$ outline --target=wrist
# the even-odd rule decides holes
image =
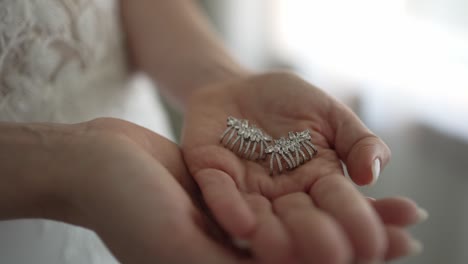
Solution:
[[[244,68],[236,63],[231,61],[222,61],[220,62],[214,62],[201,65],[195,69],[187,70],[188,74],[178,77],[175,83],[166,83],[162,82],[163,87],[171,88],[169,89],[164,89],[161,91],[171,99],[175,106],[184,111],[192,95],[202,88],[216,86],[220,84],[233,82],[237,80],[246,78],[254,74],[253,72],[248,69]]]
[[[63,149],[79,130],[79,125],[38,124],[14,123],[0,123],[1,132],[0,141],[0,157],[2,161],[0,167],[0,219],[29,218],[46,218],[60,220],[66,213],[64,209],[68,208],[67,201],[63,196],[64,180],[59,177]]]

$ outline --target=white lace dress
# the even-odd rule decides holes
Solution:
[[[166,136],[170,135],[167,121],[158,100],[158,96],[148,82],[141,78],[134,78],[130,81],[123,44],[123,35],[120,28],[118,5],[117,0],[0,0],[0,121],[21,122],[47,122],[74,123],[102,116],[118,117],[140,124]],[[117,263],[94,233],[84,229],[46,220],[0,221],[0,264],[7,264],[72,264]]]

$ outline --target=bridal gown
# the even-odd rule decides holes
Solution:
[[[131,77],[127,67],[124,42],[125,36],[120,28],[118,0],[0,0],[0,121],[17,122],[41,122],[74,123],[104,116],[122,118],[146,127],[169,138],[170,128],[156,92],[147,79],[140,77]],[[53,221],[29,220],[0,221],[0,264],[98,264],[117,263],[97,236],[89,230]]]

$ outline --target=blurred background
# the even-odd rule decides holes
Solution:
[[[218,32],[232,52],[241,62],[255,69],[287,68],[294,71],[312,83],[337,97],[355,110],[369,127],[389,144],[393,153],[393,160],[382,174],[378,183],[373,188],[362,188],[363,192],[375,197],[402,195],[415,199],[419,205],[428,210],[430,215],[428,221],[412,229],[414,236],[422,241],[425,247],[423,255],[394,262],[401,264],[411,263],[416,264],[463,264],[468,263],[468,35],[468,0],[248,0],[201,0],[201,4]],[[174,125],[178,133],[180,124]]]

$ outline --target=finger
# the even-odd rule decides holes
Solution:
[[[224,229],[233,236],[237,238],[245,238],[254,229],[255,223],[255,217],[240,193],[235,183],[231,177],[223,171],[215,169],[201,169],[194,176],[203,194],[203,196],[208,206],[217,220]]]
[[[414,224],[419,223],[427,219],[428,215],[427,211],[417,206],[415,202],[407,198],[401,197],[394,197],[390,198],[386,198],[373,201],[370,202],[373,207],[377,213],[380,217],[383,223],[387,225],[393,225],[403,227]]]
[[[269,200],[258,194],[250,194],[245,196],[245,198],[250,207],[256,215],[257,222],[257,226],[250,239],[253,252],[255,256],[259,259],[261,263],[281,264],[288,263],[295,263],[293,259],[291,240],[287,231],[280,221],[277,216],[273,214],[272,206]]]
[[[349,108],[339,103],[335,103],[333,110],[330,115],[330,121],[334,134],[333,144],[340,158],[345,162],[349,175],[354,182],[359,185],[365,185],[375,183],[381,171],[390,160],[391,153],[389,148],[380,138],[373,134]]]
[[[191,232],[191,235],[186,237],[183,244],[180,244],[175,247],[179,252],[175,251],[171,252],[164,252],[169,255],[167,259],[171,260],[171,263],[195,263],[202,264],[209,263],[232,264],[253,264],[253,261],[237,254],[228,248],[212,240],[202,232]],[[180,248],[184,247],[184,251],[181,255]]]
[[[393,226],[387,226],[386,229],[389,245],[388,249],[385,256],[385,260],[391,260],[402,257],[406,256],[417,255],[421,253],[423,249],[422,244],[418,241],[412,238],[410,234],[402,228],[397,227]]]
[[[387,241],[382,224],[378,216],[370,205],[366,200],[354,187],[347,179],[339,175],[330,175],[320,178],[310,189],[310,194],[319,207],[334,217],[343,228],[352,244],[357,258],[362,261],[378,261],[382,259],[387,246]]]
[[[334,219],[322,212],[314,206],[309,196],[304,193],[293,193],[278,198],[273,202],[274,210],[288,230],[293,241],[293,245],[297,248],[304,263],[326,263],[330,264],[339,263],[348,263],[352,258],[351,246],[347,238],[340,225],[336,223]]]

